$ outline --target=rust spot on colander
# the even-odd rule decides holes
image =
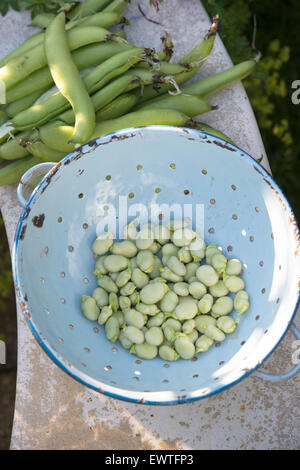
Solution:
[[[42,227],[44,223],[45,218],[45,214],[42,214],[38,215],[34,217],[33,216],[32,222],[34,226],[38,228],[42,228]]]
[[[227,144],[225,144],[221,142],[217,141],[213,141],[213,143],[214,143],[220,147],[224,148],[225,149],[229,150],[233,152],[236,152],[236,149],[232,147]]]
[[[25,213],[23,217],[22,216],[22,220],[23,220],[27,219],[30,213],[31,209],[32,208],[28,207],[25,209]]]
[[[49,185],[53,177],[57,172],[61,166],[63,164],[60,162],[52,168],[49,173],[49,175],[46,179],[46,184],[42,190],[41,193],[42,194],[46,189]]]
[[[27,227],[27,225],[23,225],[19,238],[21,241],[24,240],[25,235]]]

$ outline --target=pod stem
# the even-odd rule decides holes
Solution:
[[[212,22],[212,23],[208,32],[205,37],[205,39],[207,39],[213,36],[215,36],[218,31],[219,25],[219,15],[217,14],[213,17]]]
[[[161,39],[163,46],[163,51],[167,59],[170,60],[173,54],[174,50],[174,45],[170,34],[166,31],[164,31],[165,36],[162,36]]]

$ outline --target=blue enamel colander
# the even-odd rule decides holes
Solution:
[[[66,372],[87,386],[111,396],[135,402],[150,404],[172,404],[193,401],[219,392],[239,381],[260,366],[280,342],[291,324],[297,306],[299,291],[299,234],[295,218],[287,200],[273,178],[251,157],[233,145],[211,135],[194,130],[165,126],[126,129],[93,141],[66,157],[59,164],[42,164],[26,173],[18,189],[19,199],[25,208],[16,232],[13,256],[13,268],[18,300],[34,335],[47,354]],[[152,361],[140,360],[118,344],[107,341],[102,327],[85,319],[80,310],[81,294],[90,294],[96,285],[91,244],[100,231],[106,216],[104,211],[113,206],[116,210],[116,230],[126,225],[140,207],[149,209],[159,206],[163,217],[164,208],[173,204],[197,211],[203,218],[202,230],[207,244],[214,243],[222,247],[229,258],[239,258],[243,261],[244,278],[251,302],[250,310],[241,317],[238,327],[221,345],[217,343],[207,352],[192,359],[167,363],[158,357]],[[23,192],[26,183],[39,172],[51,169],[25,203]],[[300,363],[284,376],[276,377],[260,372],[254,372],[261,376],[275,380],[291,376],[300,368]],[[293,332],[300,339],[300,332],[292,325]],[[148,219],[147,213],[141,213],[142,222]],[[120,201],[127,206],[126,218]]]

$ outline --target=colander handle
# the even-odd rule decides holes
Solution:
[[[19,202],[23,208],[26,208],[27,204],[29,198],[26,199],[23,194],[25,189],[30,183],[34,183],[36,179],[48,173],[57,163],[49,162],[44,162],[46,163],[41,163],[29,169],[22,177],[19,183],[17,190],[17,195]]]
[[[270,381],[275,382],[279,382],[290,378],[300,371],[300,360],[299,363],[293,368],[291,370],[284,374],[276,375],[267,373],[259,370],[254,372],[254,375],[260,378]],[[300,340],[300,332],[298,328],[293,324],[291,326],[291,330],[296,338]],[[300,346],[300,341],[299,342],[299,348]]]

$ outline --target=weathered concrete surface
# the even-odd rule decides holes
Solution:
[[[195,403],[166,407],[135,405],[109,398],[91,391],[73,380],[52,363],[34,340],[18,308],[18,378],[15,417],[11,449],[247,449],[300,449],[300,423],[299,414],[300,376],[281,384],[270,384],[251,376],[232,388],[218,395]],[[219,106],[219,111],[201,117],[207,122],[225,132],[241,147],[258,159],[264,154],[263,163],[268,170],[268,163],[250,104],[241,84],[236,84],[216,94],[210,102]],[[164,0],[159,17],[148,5],[148,0],[142,2],[146,14],[162,23],[163,27],[171,33],[175,43],[176,57],[180,57],[202,37],[209,25],[207,15],[198,0]],[[132,4],[125,15],[133,20],[128,37],[137,43],[159,47],[161,28],[145,21],[132,18],[140,16],[136,0],[132,0]],[[1,37],[8,40],[1,43],[3,54],[13,48],[30,32],[26,26],[29,22],[29,15],[12,13],[0,22]],[[11,245],[20,211],[15,195],[15,187],[0,189],[0,202],[7,229],[8,237]],[[264,367],[273,372],[282,372],[292,367],[291,360],[294,338],[289,333]],[[205,76],[229,67],[231,62],[218,37],[213,53],[202,69],[200,76]],[[299,313],[296,323],[300,325]]]

